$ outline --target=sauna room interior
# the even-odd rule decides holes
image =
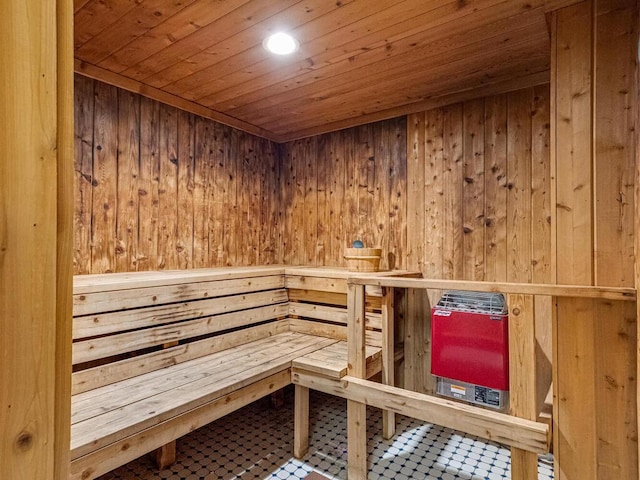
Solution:
[[[405,479],[638,480],[638,302],[640,231],[638,141],[639,2],[631,0],[5,0],[0,17],[2,156],[0,167],[1,428],[0,477],[7,480],[228,479]],[[276,33],[291,34],[275,46],[290,48],[290,53],[269,51]]]

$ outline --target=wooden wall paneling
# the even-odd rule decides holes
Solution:
[[[508,93],[508,133],[507,204],[507,280],[514,282],[531,282],[531,226],[530,222],[531,200],[531,109],[533,93],[531,89]]]
[[[556,93],[558,122],[557,129],[557,227],[558,249],[563,254],[557,256],[557,282],[562,283],[575,283],[589,285],[593,283],[593,259],[592,246],[593,242],[592,205],[592,139],[590,135],[592,118],[591,101],[591,56],[590,41],[592,37],[590,8],[589,3],[581,6],[568,7],[558,13],[558,40],[556,70],[558,89]]]
[[[290,220],[292,224],[292,228],[290,240],[291,244],[290,254],[291,262],[295,265],[304,264],[304,194],[306,186],[306,178],[304,172],[304,154],[303,139],[294,143],[291,156],[292,170],[291,187],[294,193],[293,200],[292,213]]]
[[[406,120],[402,118],[393,119],[392,128],[390,135],[391,147],[388,160],[389,164],[389,174],[387,180],[389,185],[390,205],[388,225],[389,233],[389,256],[388,265],[390,269],[406,268],[405,256],[407,237],[407,226],[406,221],[407,217],[406,206],[407,182],[407,135]]]
[[[140,147],[140,97],[125,91],[119,90],[118,94],[117,175],[117,195],[115,263],[115,271],[135,271],[137,262],[138,234],[138,174]]]
[[[160,104],[158,168],[159,172],[158,185],[158,245],[156,269],[176,269],[178,264],[176,245],[178,216],[177,191],[178,186],[177,135],[178,131],[177,124],[177,110],[173,107]]]
[[[376,238],[374,234],[372,221],[373,217],[374,191],[375,169],[375,148],[373,140],[373,125],[364,125],[356,128],[356,146],[355,159],[359,167],[358,174],[358,238],[367,246],[376,246]]]
[[[251,256],[246,263],[248,265],[254,265],[259,263],[261,216],[261,192],[262,186],[260,172],[262,159],[262,153],[264,150],[264,142],[254,136],[246,137],[251,148],[250,155],[250,165],[249,172],[251,176],[251,189],[249,197],[249,205],[248,209],[249,215],[249,223],[252,245],[250,252]]]
[[[466,280],[485,280],[485,230],[484,151],[485,144],[484,133],[484,99],[479,99],[463,103],[463,183],[463,253],[463,275]]]
[[[205,160],[205,156],[208,149],[213,147],[210,143],[213,136],[212,128],[213,124],[200,118],[196,118],[195,127],[195,147],[194,220],[193,251],[193,268],[202,268],[208,266],[209,252],[209,241],[208,237],[209,227],[209,215],[208,204],[210,183],[208,163]]]
[[[502,95],[490,97],[485,100],[485,246],[485,280],[501,282],[507,280],[507,178],[507,95]]]
[[[356,239],[350,234],[348,228],[350,207],[347,208],[346,198],[352,198],[346,194],[345,188],[347,165],[346,155],[349,149],[353,150],[353,130],[332,133],[330,145],[332,154],[328,172],[330,177],[328,201],[329,212],[328,223],[324,225],[325,235],[329,242],[329,256],[325,258],[324,265],[345,265],[343,257],[344,249]]]
[[[240,138],[240,132],[232,131],[231,134],[232,142],[238,146],[238,154],[235,158],[237,167],[235,181],[237,211],[235,240],[238,244],[237,259],[237,264],[242,265],[247,264],[247,260],[252,257],[251,250],[253,246],[253,239],[251,235],[251,228],[249,216],[250,202],[250,198],[253,186],[249,171],[251,164],[251,146],[249,145]]]
[[[91,273],[91,237],[92,233],[91,222],[92,217],[93,175],[94,97],[94,81],[84,77],[76,76],[74,87],[74,141],[74,170],[75,176],[74,189],[75,193],[74,220],[74,253],[73,257],[74,271],[79,274]]]
[[[278,231],[280,225],[278,217],[278,210],[281,204],[278,200],[281,189],[279,187],[279,160],[277,146],[272,142],[263,142],[265,150],[260,161],[262,179],[261,198],[260,238],[259,264],[272,264],[277,263],[278,247],[279,238]]]
[[[153,270],[157,269],[158,236],[159,198],[159,154],[160,104],[154,101],[141,98],[141,123],[140,130],[139,185],[138,191],[139,195],[138,252],[138,261],[137,266],[139,271]]]
[[[630,0],[597,0],[594,10],[595,59],[593,84],[596,125],[594,136],[594,182],[595,200],[594,209],[595,285],[633,286],[634,232],[634,200],[635,134],[635,109],[637,105],[635,74],[638,50],[637,27],[638,3]],[[596,302],[596,318],[610,319],[605,326],[601,321],[594,324],[596,343],[595,371],[598,411],[602,413],[597,416],[599,475],[604,478],[638,477],[638,465],[637,378],[629,373],[635,370],[637,359],[637,324],[634,307],[620,302]],[[612,412],[609,405],[617,405]]]
[[[531,244],[531,282],[536,283],[553,283],[554,279],[551,263],[551,220],[552,216],[551,207],[550,121],[549,85],[534,87],[531,117],[532,142],[531,165]],[[554,306],[551,297],[537,296],[534,298],[536,317],[535,322],[537,374],[536,378],[537,412],[541,412],[552,380],[552,310]]]
[[[424,160],[428,143],[426,137],[427,123],[426,116],[430,112],[410,114],[407,118],[407,245],[406,258],[407,268],[424,272],[429,277],[426,262],[426,254],[434,250],[425,249],[424,245],[434,238],[430,229],[426,229],[425,221],[428,215],[423,208],[423,203],[428,210],[432,203],[426,199],[425,185],[427,181]],[[434,191],[430,188],[429,193]],[[439,234],[437,238],[442,238]]]
[[[444,278],[444,234],[444,191],[449,186],[444,184],[444,109],[433,109],[425,113],[424,132],[424,160],[420,162],[420,177],[423,181],[423,196],[414,200],[419,202],[418,207],[424,228],[424,237],[418,238],[418,242],[424,244],[423,249],[424,262],[422,271],[426,278]],[[443,292],[430,289],[427,293],[432,306],[436,304]]]
[[[557,105],[555,126],[557,165],[557,259],[558,281],[587,284],[629,285],[631,247],[633,198],[631,194],[636,143],[634,135],[637,86],[635,76],[637,44],[637,3],[632,1],[594,1],[561,10],[556,14],[553,83]],[[559,478],[637,478],[637,386],[635,377],[629,374],[637,363],[637,323],[635,310],[622,305],[594,300],[572,304],[559,301],[556,325],[557,343],[554,353],[556,395],[562,399],[557,407]]]
[[[228,144],[227,153],[225,153],[226,164],[224,185],[225,191],[225,204],[226,208],[225,212],[224,233],[224,248],[226,252],[227,261],[229,265],[240,265],[240,247],[237,241],[236,234],[240,220],[238,214],[239,210],[237,184],[241,166],[239,145],[232,128],[224,127],[222,141]]]
[[[628,0],[598,0],[595,15],[596,29],[595,34],[597,51],[594,82],[597,125],[595,133],[595,146],[594,187],[598,200],[594,207],[595,222],[597,226],[595,233],[595,285],[633,286],[633,244],[633,212],[634,208],[633,189],[635,106],[631,79],[634,77],[638,46],[635,36],[637,32],[635,17],[636,3]]]
[[[373,125],[374,157],[375,171],[374,169],[373,209],[374,216],[368,220],[374,233],[374,244],[382,248],[382,256],[380,264],[380,268],[384,270],[388,270],[389,239],[390,235],[389,231],[390,199],[390,187],[389,183],[390,169],[390,150],[393,140],[389,135],[392,129],[392,122],[379,122]]]
[[[318,201],[318,162],[326,163],[330,154],[327,143],[330,137],[311,137],[307,138],[302,141],[302,154],[303,162],[298,164],[302,167],[302,172],[304,176],[304,196],[300,199],[304,202],[303,219],[303,252],[302,260],[304,264],[313,265],[317,264],[319,202]]]
[[[360,239],[359,223],[359,167],[356,155],[357,149],[357,140],[358,136],[356,129],[348,129],[343,132],[343,136],[345,144],[345,190],[344,209],[346,212],[344,238],[341,244],[341,249],[345,248],[356,239]],[[343,250],[340,250],[339,257],[342,265],[344,265],[343,254]]]
[[[463,112],[461,103],[444,108],[443,121],[444,153],[443,158],[443,194],[444,198],[443,213],[443,279],[462,279],[464,274],[463,265],[463,199],[462,195],[463,149]]]
[[[292,219],[295,200],[295,191],[293,186],[294,176],[294,167],[292,155],[293,153],[293,141],[279,146],[281,163],[280,174],[281,190],[280,199],[283,225],[282,226],[283,237],[282,238],[282,260],[286,263],[292,263],[291,252],[293,241],[293,224]]]
[[[91,258],[92,272],[99,273],[106,273],[114,271],[116,267],[115,256],[115,242],[117,199],[117,112],[117,89],[106,84],[96,83],[94,90],[95,99],[94,122],[93,185]]]
[[[195,119],[193,114],[178,110],[177,124],[178,132],[178,147],[177,151],[178,173],[177,199],[178,207],[177,232],[176,246],[177,250],[177,269],[187,269],[193,267],[194,210],[195,166],[194,161]]]
[[[213,266],[225,266],[228,262],[227,254],[228,250],[225,246],[225,238],[228,233],[224,223],[227,216],[228,193],[229,145],[228,131],[226,127],[220,124],[213,124],[213,146],[209,149],[209,172],[211,176],[210,207],[210,218],[209,231],[210,243],[209,264]]]
[[[592,284],[593,276],[592,245],[592,207],[591,170],[592,147],[591,128],[592,122],[591,93],[591,4],[587,3],[567,8],[557,12],[557,44],[555,66],[556,106],[557,205],[555,213],[557,221],[557,283]],[[595,343],[592,324],[595,312],[593,300],[557,299],[557,321],[554,328],[558,343],[552,364],[557,369],[555,391],[558,402],[556,420],[558,426],[557,441],[554,447],[557,456],[556,477],[560,480],[579,478],[597,478],[597,437],[595,413],[595,386],[593,368]]]
[[[316,160],[316,184],[317,214],[316,231],[317,239],[314,251],[314,260],[317,265],[326,265],[332,254],[331,249],[332,228],[337,228],[340,224],[334,221],[333,214],[332,196],[331,193],[334,176],[332,171],[334,151],[334,146],[336,133],[325,136],[317,137],[318,153]]]

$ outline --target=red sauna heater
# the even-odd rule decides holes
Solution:
[[[469,292],[464,291],[447,291],[432,310],[431,332],[432,338],[431,373],[437,377],[437,394],[502,411],[508,409],[509,393],[508,313],[504,295],[497,293]]]

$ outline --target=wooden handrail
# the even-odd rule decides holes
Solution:
[[[637,297],[636,289],[631,288],[595,286],[544,284],[522,283],[493,282],[407,278],[372,276],[366,278],[360,277],[348,277],[348,284],[386,287],[447,290],[459,290],[489,292],[496,292],[508,294],[540,295],[560,297],[606,299],[610,300],[635,301]]]

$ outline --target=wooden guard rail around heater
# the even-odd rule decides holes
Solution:
[[[366,278],[349,278],[348,293],[349,314],[347,331],[348,375],[338,380],[332,380],[304,377],[293,380],[310,387],[347,398],[348,432],[348,478],[367,478],[366,435],[366,405],[372,405],[383,409],[441,425],[511,446],[511,478],[515,480],[534,480],[538,478],[537,454],[549,451],[551,438],[549,425],[537,422],[536,389],[535,296],[549,296],[558,301],[575,298],[614,301],[636,301],[636,290],[631,288],[457,281],[405,278],[370,277]],[[463,404],[387,385],[383,385],[366,380],[365,333],[366,316],[365,301],[365,288],[379,287],[383,289],[383,304],[394,295],[394,289],[424,289],[499,292],[506,295],[509,311],[510,397],[511,415],[495,413],[482,408]],[[390,358],[389,344],[382,342],[383,358]],[[383,322],[382,335],[393,328]]]

